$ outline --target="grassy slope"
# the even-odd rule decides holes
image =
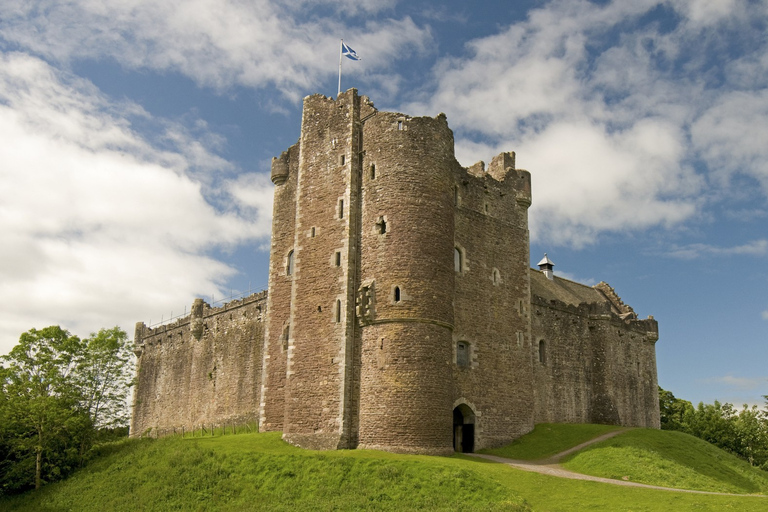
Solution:
[[[522,460],[533,460],[547,458],[603,434],[620,429],[621,427],[606,425],[584,424],[538,424],[532,432],[514,441],[510,444],[500,448],[484,450],[481,452],[508,458]]]
[[[104,454],[68,480],[19,497],[0,501],[0,510],[48,512],[70,510],[84,511],[241,510],[493,510],[510,511],[531,509],[548,511],[601,510],[607,511],[730,510],[767,510],[768,499],[749,497],[708,496],[621,487],[593,482],[566,480],[523,471],[462,456],[448,458],[398,455],[369,451],[311,452],[288,446],[274,433],[207,438],[130,441],[106,449]]]
[[[635,429],[588,447],[569,457],[563,464],[567,468],[577,472],[610,478],[627,480],[661,486],[732,493],[768,493],[768,473],[753,468],[744,461],[723,451],[704,441],[684,433],[646,429]]]

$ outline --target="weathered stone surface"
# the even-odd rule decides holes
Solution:
[[[453,155],[453,135],[443,114],[433,118],[378,111],[352,88],[335,99],[317,95],[305,98],[300,141],[272,161],[275,192],[268,292],[213,311],[197,300],[190,317],[155,330],[137,326],[136,351],[140,355],[132,435],[157,427],[258,417],[261,430],[282,430],[285,440],[303,447],[322,449],[365,447],[401,452],[442,454],[502,445],[531,430],[536,422],[592,422],[659,427],[655,349],[658,331],[655,319],[640,320],[607,283],[589,287],[530,269],[528,211],[531,201],[530,173],[515,168],[515,153],[505,153],[463,169]]]

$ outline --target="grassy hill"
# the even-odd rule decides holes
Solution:
[[[279,432],[192,439],[129,440],[102,448],[102,453],[88,466],[67,480],[21,496],[0,500],[0,510],[45,512],[64,511],[150,511],[337,510],[556,511],[603,510],[607,511],[730,510],[768,510],[768,498],[705,495],[622,487],[594,482],[561,479],[524,471],[460,455],[449,457],[405,456],[365,450],[319,452],[297,449],[281,441]],[[734,473],[713,471],[716,466],[736,467],[731,457],[717,449],[714,453],[689,444],[691,437],[637,429],[575,454],[566,464],[574,470],[580,464],[627,477],[624,455],[613,456],[613,450],[661,453],[665,464],[640,458],[630,466],[632,480],[640,481],[645,475],[674,474],[683,466],[695,472],[701,466],[711,486],[725,485],[748,492],[768,490],[768,474],[749,468],[733,469]],[[604,432],[604,427],[543,425],[515,445],[525,447],[529,459],[549,456],[553,445],[565,449]],[[693,459],[685,459],[681,454],[691,450],[702,452]],[[592,458],[592,464],[579,459],[583,455]],[[624,444],[609,444],[624,439]]]

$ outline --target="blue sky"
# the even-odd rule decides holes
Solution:
[[[266,287],[272,187],[268,177],[270,159],[298,140],[302,97],[316,93],[336,95],[339,41],[342,37],[364,60],[345,62],[341,88],[355,87],[383,110],[433,116],[444,111],[455,134],[457,159],[465,165],[514,149],[518,165],[533,173],[533,205],[530,212],[533,265],[547,251],[558,274],[590,285],[606,280],[641,317],[652,315],[661,323],[657,354],[660,385],[691,401],[762,404],[768,382],[768,2],[735,0],[459,2],[406,2],[395,0],[275,1],[175,0],[33,1],[0,3],[0,293],[5,298],[0,319],[0,353],[8,352],[25,330],[57,323],[80,335],[118,324],[132,334],[135,321],[155,322],[183,312],[197,295],[216,298]]]

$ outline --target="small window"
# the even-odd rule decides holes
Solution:
[[[462,254],[460,250],[458,248],[454,248],[454,269],[457,273],[462,271],[463,261]]]
[[[316,233],[316,229],[317,228],[313,227],[311,229],[311,237],[314,238]]]
[[[339,199],[338,217],[339,219],[343,219],[344,217],[344,201],[342,198],[340,201]]]
[[[343,165],[345,164],[345,155],[341,155],[340,160],[340,164]]]
[[[398,121],[397,125],[397,129],[401,131],[402,129],[403,131],[403,123],[402,121]]]
[[[394,289],[393,295],[395,303],[396,302],[400,302],[401,298],[401,293],[400,288],[396,286]]]
[[[341,254],[338,250],[335,254],[335,266],[340,267],[341,265]]]
[[[457,366],[461,368],[465,368],[469,367],[469,363],[470,359],[469,354],[469,344],[463,341],[459,341],[456,345],[456,360]]]
[[[291,275],[293,274],[294,266],[294,252],[292,249],[288,254],[286,264],[286,275]]]
[[[494,285],[495,285],[499,284],[501,279],[500,277],[500,273],[498,269],[494,268],[492,272],[492,281]]]
[[[542,364],[546,364],[546,345],[544,340],[540,340],[539,343],[538,350],[539,362]]]
[[[370,167],[370,177],[373,181],[376,177],[376,169],[375,164],[372,164]]]
[[[341,321],[341,301],[337,299],[336,304],[336,316],[335,321],[338,323],[342,322]]]
[[[377,223],[376,224],[377,230],[379,234],[385,234],[387,231],[387,225],[386,221],[383,217],[379,217],[379,219]]]

